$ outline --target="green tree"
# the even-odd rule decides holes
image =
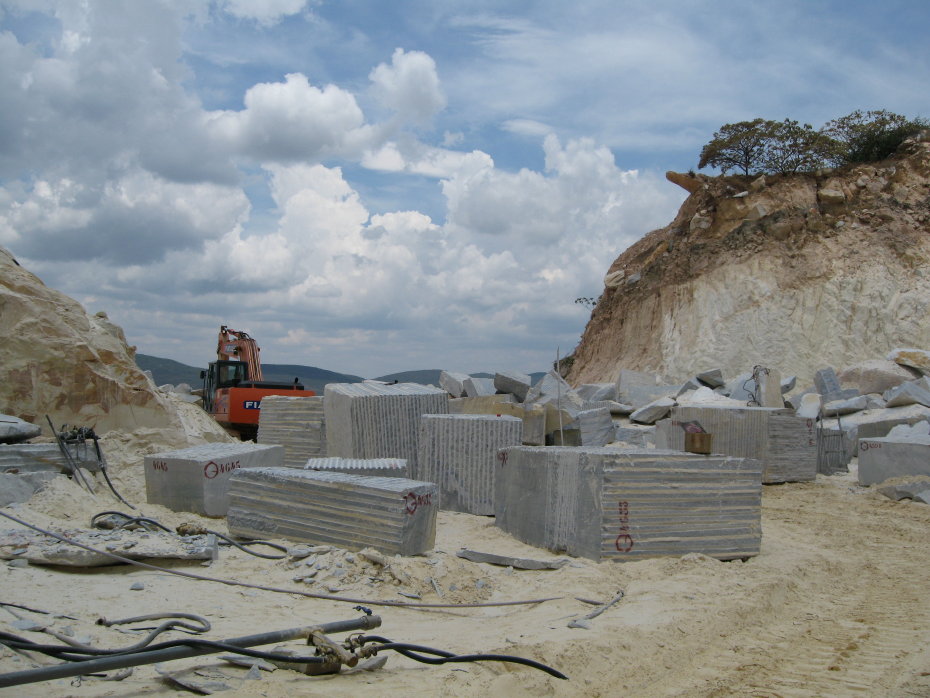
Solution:
[[[731,169],[736,169],[747,175],[762,169],[764,160],[766,137],[766,123],[761,117],[753,120],[724,125],[714,135],[711,141],[702,149],[698,168],[702,169],[707,166],[719,168],[724,175]]]
[[[794,120],[786,119],[781,122],[766,122],[765,152],[763,158],[765,172],[786,174],[812,171],[822,167],[832,160],[836,150],[836,145],[832,138],[820,131],[815,130],[810,124],[801,124]]]
[[[884,110],[861,111],[857,110],[847,115],[828,122],[821,131],[837,144],[832,160],[835,164],[871,162],[883,159],[892,154],[905,139],[930,126],[930,122],[922,118],[909,119],[904,116]]]

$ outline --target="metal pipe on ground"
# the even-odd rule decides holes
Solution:
[[[227,646],[221,649],[213,647],[179,646],[175,647],[108,656],[89,660],[62,664],[0,675],[0,688],[101,672],[141,665],[199,656],[230,650]],[[358,619],[338,621],[311,626],[305,626],[224,640],[222,644],[245,648],[303,638],[309,638],[314,634],[338,633],[376,628],[381,626],[381,617],[376,615],[366,615]],[[324,656],[320,656],[320,664],[331,661]]]

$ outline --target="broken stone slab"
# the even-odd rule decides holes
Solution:
[[[441,371],[439,378],[440,387],[451,395],[452,397],[457,398],[466,397],[464,383],[470,376],[464,373],[444,371]]]
[[[877,393],[881,394],[894,387],[919,377],[920,373],[916,370],[907,368],[887,359],[865,361],[846,368],[838,374],[839,380],[844,384],[856,387],[863,394]]]
[[[689,392],[696,391],[702,387],[706,387],[695,377],[687,380],[682,385],[674,397],[678,398],[683,394]]]
[[[406,460],[390,458],[370,459],[355,459],[336,457],[309,458],[304,465],[303,469],[327,472],[343,472],[357,475],[383,477],[396,477],[409,478],[409,474]]]
[[[497,391],[494,380],[489,378],[469,376],[463,383],[465,391],[466,397],[476,397],[494,395]]]
[[[926,477],[907,482],[902,482],[892,485],[885,486],[877,488],[878,492],[896,501],[904,499],[911,499],[917,501],[923,501],[924,492],[930,494],[930,477]]]
[[[630,416],[631,421],[642,424],[654,424],[668,415],[671,408],[677,404],[673,398],[663,397],[652,402],[633,412]]]
[[[366,477],[343,473],[310,471],[285,468],[251,468],[236,471],[230,481],[229,493],[230,503],[227,521],[231,535],[247,538],[282,538],[303,544],[326,544],[353,551],[373,548],[385,554],[415,555],[427,552],[434,546],[440,497],[438,486],[432,483],[394,477]]]
[[[493,385],[497,392],[514,395],[519,402],[524,402],[532,384],[532,378],[526,374],[514,371],[500,371],[495,374],[493,381]]]
[[[144,469],[147,501],[151,504],[159,504],[175,511],[187,511],[209,516],[226,516],[229,501],[227,487],[232,474],[240,469],[283,465],[284,446],[243,442],[238,443],[210,443],[179,450],[152,454],[144,457]]]
[[[814,480],[816,476],[818,452],[816,420],[799,417],[789,409],[751,407],[680,406],[671,409],[670,419],[657,423],[656,446],[660,449],[685,450],[685,433],[681,425],[697,421],[712,438],[712,453],[738,457],[751,458],[760,462],[762,471],[762,483],[767,484]]]
[[[835,371],[832,367],[826,367],[816,371],[814,375],[814,383],[816,391],[825,396],[837,393],[842,389],[839,379]]]
[[[26,502],[35,494],[36,490],[32,484],[17,474],[0,473],[0,508],[13,504]]]
[[[75,567],[93,567],[123,564],[120,560],[114,559],[113,555],[133,560],[151,559],[215,560],[218,554],[216,535],[179,536],[162,531],[120,530],[95,530],[71,529],[54,531],[66,538],[101,552],[95,552],[60,541],[53,537],[30,530],[15,529],[0,532],[0,559],[26,559],[32,564]]]
[[[796,386],[797,380],[797,376],[791,376],[781,380],[781,391],[783,395],[793,390]]]
[[[585,400],[583,404],[583,410],[588,410],[592,409],[605,408],[613,415],[626,416],[632,413],[635,409],[630,405],[623,404],[612,400],[593,401]]]
[[[918,438],[930,436],[930,422],[926,421],[920,421],[911,425],[901,424],[894,427],[886,434],[890,438],[895,438],[901,440],[908,440],[912,438]]]
[[[924,375],[930,375],[930,352],[921,349],[913,348],[896,348],[889,353],[885,358],[900,365],[915,369]]]
[[[351,458],[404,458],[411,470],[415,470],[420,417],[424,414],[447,414],[449,410],[449,394],[444,390],[433,387],[410,383],[383,385],[359,383],[326,384],[324,391],[324,408],[326,428],[327,455]]]
[[[572,413],[572,419],[575,413],[583,408],[584,401],[556,371],[550,370],[531,388],[526,397],[525,403],[551,405],[556,408]]]
[[[474,562],[525,570],[536,570],[559,569],[570,561],[565,558],[553,560],[540,560],[507,556],[470,550],[463,548],[455,553],[459,557]]]
[[[859,396],[848,399],[832,401],[823,405],[823,414],[829,416],[845,415],[864,410],[868,408],[868,399],[864,396]]]
[[[501,448],[522,444],[522,419],[505,415],[422,415],[419,437],[419,450],[416,469],[411,473],[413,479],[435,483],[439,486],[441,509],[480,515],[494,515],[494,482],[498,453]]]
[[[796,408],[796,412],[798,416],[808,419],[818,419],[823,408],[823,403],[822,396],[818,393],[806,393],[800,396],[800,401]]]
[[[696,390],[684,393],[678,396],[676,400],[678,404],[699,405],[713,405],[741,407],[746,405],[745,403],[732,399],[713,390],[706,386],[701,386]]]
[[[730,398],[745,403],[753,399],[753,395],[751,391],[755,390],[755,382],[753,381],[751,372],[746,372],[739,375],[729,381],[725,387],[725,394]]]
[[[41,435],[41,427],[21,419],[12,415],[0,414],[0,443],[18,443]]]
[[[499,470],[495,525],[526,543],[599,561],[622,561],[698,552],[722,560],[758,555],[761,538],[761,466],[754,460],[722,456],[708,456],[654,449],[584,448],[553,447],[541,448],[519,447],[504,450],[507,455]]]
[[[892,428],[901,424],[910,424],[930,419],[930,408],[917,404],[906,406],[872,410],[866,410],[841,417],[839,420],[830,418],[823,421],[823,427],[831,429],[841,429],[850,433],[851,438],[857,439],[887,436]]]
[[[930,436],[905,439],[894,437],[860,438],[858,459],[859,463],[858,483],[863,486],[881,483],[892,478],[915,476],[930,476]]]
[[[892,388],[885,392],[883,396],[887,407],[898,407],[913,404],[919,404],[930,408],[930,392],[916,381],[909,381]]]
[[[582,384],[575,389],[578,395],[587,402],[612,401],[616,400],[616,386],[612,383],[595,383],[593,384]]]
[[[711,388],[716,388],[725,386],[726,383],[724,379],[722,370],[717,368],[698,373],[695,377],[698,381]]]

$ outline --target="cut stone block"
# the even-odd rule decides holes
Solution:
[[[507,415],[521,418],[523,422],[523,443],[527,445],[544,445],[546,433],[546,411],[545,406],[536,404],[522,404],[514,402],[514,396],[507,394],[473,398],[462,398],[449,400],[449,413],[454,414],[470,414]]]
[[[326,472],[339,472],[372,477],[392,477],[409,478],[409,474],[406,460],[392,458],[356,459],[333,457],[308,458],[302,469]]]
[[[464,381],[465,393],[467,397],[476,397],[494,395],[496,391],[493,379],[488,378],[474,377],[471,376]]]
[[[755,382],[753,381],[751,373],[744,373],[739,375],[727,383],[725,390],[726,395],[732,399],[745,403],[753,398],[752,392],[755,388]]]
[[[896,437],[888,437],[860,439],[858,461],[858,483],[863,486],[880,483],[892,478],[923,475],[930,476],[930,435],[903,439]]]
[[[675,399],[664,397],[656,400],[648,404],[633,412],[630,416],[631,421],[644,424],[653,424],[667,415],[672,407],[676,405]]]
[[[780,408],[784,408],[784,400],[782,396],[782,390],[780,373],[775,369],[770,368],[760,371],[758,375],[757,394],[757,401],[761,407]]]
[[[70,473],[70,465],[56,443],[12,443],[10,444],[0,444],[0,472],[4,472],[14,470],[21,474],[29,472],[39,472]],[[99,471],[99,465],[96,459],[96,454],[92,441],[88,449],[78,444],[76,448],[71,447],[69,452],[80,468],[93,472]]]
[[[532,378],[526,374],[513,371],[502,371],[496,373],[493,382],[494,387],[498,392],[512,394],[521,402],[525,400],[532,384]]]
[[[531,388],[526,397],[525,402],[533,404],[552,405],[557,408],[571,413],[573,418],[575,413],[583,408],[583,400],[560,375],[551,370]]]
[[[842,389],[839,379],[835,371],[832,367],[826,367],[815,372],[814,379],[815,388],[821,395],[826,396],[839,393]]]
[[[526,543],[591,559],[621,561],[668,555],[679,556],[692,552],[723,559],[742,558],[758,554],[761,541],[761,464],[750,459],[721,456],[702,456],[675,451],[604,448],[599,449],[554,447],[544,449],[520,447],[502,450],[496,508],[496,525]]]
[[[307,459],[326,455],[324,400],[322,396],[299,397],[279,396],[267,396],[262,399],[257,437],[258,444],[278,444],[284,447],[284,466],[289,467],[302,467]]]
[[[681,423],[696,421],[713,437],[712,448],[715,453],[758,460],[762,465],[762,482],[766,484],[794,481],[809,481],[815,479],[817,470],[817,429],[815,420],[798,417],[792,410],[758,407],[711,407],[679,406],[671,409],[671,419],[657,423],[656,444],[659,449],[684,450],[684,432]]]
[[[794,389],[797,383],[797,376],[791,376],[781,380],[781,390],[782,394],[786,394]]]
[[[157,453],[143,457],[147,500],[151,504],[159,504],[175,511],[186,511],[214,517],[225,516],[229,505],[228,483],[233,473],[241,469],[283,466],[284,448],[279,445],[264,445],[247,442],[228,444],[212,443],[169,452]]]
[[[387,554],[414,555],[425,553],[434,546],[439,498],[438,488],[435,484],[394,477],[366,477],[352,474],[283,468],[255,468],[236,471],[230,481],[228,527],[231,535],[247,538],[282,538],[300,543],[332,545],[356,552],[369,546]]]
[[[625,427],[621,426],[617,426],[615,432],[615,442],[619,442],[627,447],[644,448],[649,445],[654,445],[655,441],[655,426],[644,426],[640,427],[634,426]]]
[[[606,408],[598,408],[579,412],[576,422],[580,437],[580,445],[592,447],[604,446],[613,441],[615,437],[615,428],[610,411]]]
[[[494,481],[499,449],[522,444],[522,419],[510,416],[476,415],[424,415],[421,420],[417,465],[412,474],[414,479],[438,483],[441,495],[442,509],[481,515],[494,515]]]
[[[449,397],[446,391],[434,387],[408,383],[401,383],[390,385],[358,383],[327,384],[324,391],[324,404],[327,450],[327,455],[349,458],[403,458],[414,473],[417,455],[417,439],[422,414],[446,414],[449,410]]]
[[[470,376],[464,373],[441,371],[439,379],[440,387],[455,398],[465,397],[465,390],[464,383]]]

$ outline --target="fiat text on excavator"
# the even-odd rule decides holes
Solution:
[[[260,349],[255,340],[245,332],[231,329],[224,325],[220,328],[217,347],[217,361],[210,363],[207,370],[202,371],[204,409],[212,415],[218,423],[237,434],[242,440],[253,440],[257,434],[262,398],[271,395],[281,395],[295,397],[315,396],[315,392],[307,389],[295,378],[293,383],[264,381],[259,355]]]

